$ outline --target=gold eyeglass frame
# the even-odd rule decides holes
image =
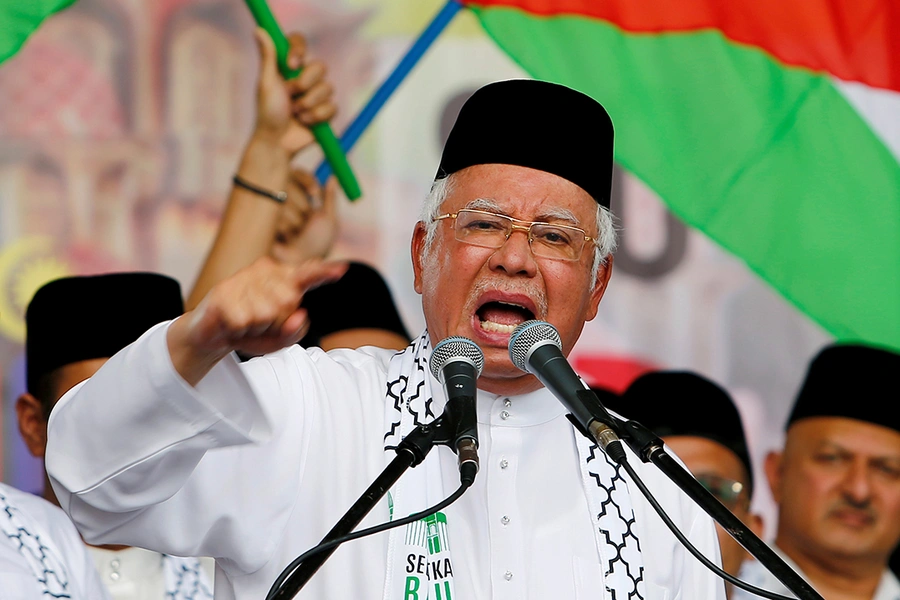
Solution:
[[[487,215],[492,217],[504,219],[510,222],[510,229],[505,238],[507,241],[514,231],[518,230],[527,234],[529,245],[534,253],[533,246],[532,226],[537,225],[546,225],[576,232],[582,235],[585,243],[580,248],[576,257],[570,258],[540,255],[534,255],[553,260],[576,261],[580,259],[586,243],[590,242],[596,245],[597,241],[582,229],[574,226],[550,223],[545,221],[526,221],[498,213],[476,209],[465,208],[453,213],[448,213],[434,217],[433,221],[439,221],[447,219],[453,219],[456,239],[461,242],[479,247],[494,248],[501,248],[503,244],[495,246],[474,243],[466,239],[460,239],[455,225],[455,221],[460,213],[473,213]]]

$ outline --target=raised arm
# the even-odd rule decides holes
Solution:
[[[305,352],[284,353],[242,365],[228,355],[232,349],[264,354],[293,343],[306,329],[305,311],[296,309],[305,290],[344,273],[344,264],[314,262],[288,267],[265,257],[214,287],[199,306],[171,322],[154,328],[107,361],[96,374],[66,394],[54,408],[49,421],[46,463],[49,477],[60,503],[90,543],[135,545],[181,556],[214,556],[241,572],[251,572],[265,562],[273,544],[268,537],[250,540],[251,532],[275,526],[288,516],[299,489],[301,458],[312,436],[313,422],[306,411],[327,395],[311,357]],[[254,494],[241,493],[244,489],[266,490],[267,502],[260,508]],[[241,515],[230,527],[221,524]]]
[[[255,33],[260,55],[260,67],[257,88],[255,127],[242,156],[236,175],[251,186],[272,192],[291,191],[287,206],[244,187],[233,185],[216,237],[186,303],[187,310],[196,307],[213,286],[270,252],[279,222],[290,217],[296,210],[292,206],[304,201],[296,196],[302,191],[295,186],[289,189],[291,159],[299,152],[313,143],[314,138],[307,126],[331,119],[337,111],[332,99],[332,87],[325,79],[325,65],[317,61],[305,62],[305,42],[299,34],[289,36],[290,45],[289,62],[293,68],[304,67],[299,78],[286,82],[278,72],[274,45],[266,33],[259,28]]]

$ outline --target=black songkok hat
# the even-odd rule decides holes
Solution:
[[[591,97],[563,85],[529,79],[515,79],[491,83],[477,90],[464,104],[447,140],[435,179],[441,179],[470,166],[482,164],[506,164],[527,167],[551,173],[573,182],[588,193],[602,206],[609,208],[612,180],[614,135],[612,121],[603,106]]]
[[[842,417],[868,422],[900,431],[900,412],[897,405],[898,389],[897,378],[900,373],[900,354],[884,348],[859,344],[835,344],[823,348],[810,364],[806,377],[787,422],[786,427],[801,419],[812,417]]]
[[[611,408],[623,416],[637,421],[661,437],[676,436],[688,436],[705,438],[720,444],[733,452],[743,464],[749,478],[748,487],[753,490],[753,471],[741,417],[731,396],[720,386],[699,374],[688,371],[654,371],[638,377],[619,398],[618,403],[610,402],[606,408]]]
[[[386,282],[378,271],[365,263],[351,262],[347,272],[339,279],[311,290],[304,294],[301,304],[308,312],[310,326],[308,332],[299,343],[303,347],[319,346],[323,337],[339,331],[360,328],[388,330],[410,341],[410,336],[403,323]]]
[[[137,339],[152,326],[180,315],[184,312],[180,286],[176,280],[160,274],[137,272],[61,278],[47,283],[36,292],[26,310],[26,355],[28,392],[35,393],[39,378],[62,366],[86,360],[110,357]]]

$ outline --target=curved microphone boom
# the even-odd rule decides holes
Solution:
[[[516,367],[535,376],[572,413],[570,418],[583,433],[595,441],[617,462],[625,457],[621,441],[613,429],[614,421],[593,392],[585,386],[562,353],[562,343],[558,332],[553,325],[543,321],[529,320],[516,327],[509,340],[509,351],[510,359]]]
[[[478,441],[476,408],[477,380],[481,373],[484,365],[483,352],[476,343],[466,337],[454,336],[443,340],[435,346],[430,359],[430,369],[435,378],[444,385],[448,401],[444,413],[450,417],[455,427],[451,448],[457,453],[461,480],[471,485],[479,468],[479,461],[477,453]]]

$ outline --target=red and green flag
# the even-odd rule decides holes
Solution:
[[[533,77],[562,83],[592,95],[607,107],[617,128],[616,160],[655,190],[675,214],[737,256],[788,299],[838,338],[860,340],[900,348],[900,4],[893,0],[603,0],[466,0],[490,36]]]
[[[46,17],[71,5],[76,0],[0,0],[0,63],[15,54]]]

